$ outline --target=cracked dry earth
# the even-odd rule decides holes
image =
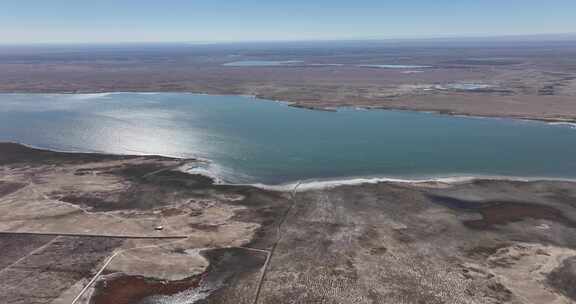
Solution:
[[[208,178],[181,173],[177,167],[195,160],[180,160],[154,156],[116,156],[49,152],[12,144],[0,144],[0,297],[2,303],[83,303],[88,304],[193,303],[576,303],[576,184],[569,182],[476,181],[456,184],[430,183],[410,184],[384,183],[293,191],[274,191],[245,186],[214,185]]]

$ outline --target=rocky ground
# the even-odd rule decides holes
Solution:
[[[181,173],[176,169],[183,164],[194,161],[151,156],[116,156],[49,152],[12,144],[0,144],[0,295],[3,303],[91,303],[95,304],[182,303],[576,303],[576,184],[571,182],[478,181],[452,184],[433,182],[415,184],[383,183],[315,189],[293,187],[292,191],[273,191],[244,186],[214,185],[208,178]]]

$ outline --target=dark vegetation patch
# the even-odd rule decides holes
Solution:
[[[247,279],[250,275],[260,271],[264,265],[268,254],[261,252],[257,252],[241,248],[222,248],[205,251],[201,253],[209,260],[210,264],[207,270],[203,275],[203,285],[213,287],[213,291],[211,292],[210,296],[195,303],[196,304],[223,303],[227,303],[226,289],[232,288]],[[239,303],[236,301],[231,301],[231,303]],[[254,290],[250,290],[252,293]]]
[[[410,232],[408,229],[394,229],[393,232],[392,237],[399,242],[407,244],[410,243],[416,242],[417,240]]]
[[[182,280],[170,281],[159,280],[140,276],[128,276],[122,275],[99,281],[96,285],[96,290],[92,300],[92,304],[111,304],[157,303],[158,296],[170,296],[188,290],[192,292],[195,290],[214,293],[206,299],[195,303],[209,303],[211,297],[216,296],[222,287],[229,286],[246,274],[259,270],[264,264],[266,258],[265,254],[256,253],[245,249],[237,248],[224,248],[205,251],[201,253],[211,262],[208,269],[202,274]]]
[[[55,236],[20,235],[18,234],[0,234],[0,270],[1,270],[43,245],[55,238]]]
[[[17,264],[11,267],[9,271],[0,273],[0,281],[3,285],[0,291],[0,297],[2,303],[23,303],[32,304],[49,303],[82,279],[91,277],[99,264],[111,254],[113,250],[121,246],[124,240],[120,238],[88,237],[66,237],[60,236],[47,246],[22,260]]]
[[[508,302],[512,299],[513,293],[507,288],[502,284],[497,282],[492,282],[487,285],[487,287],[488,293],[491,297],[496,299],[500,302],[497,303],[504,303]]]
[[[192,223],[188,224],[188,226],[194,229],[195,229],[208,232],[213,232],[218,231],[219,227],[219,225],[206,224],[200,223]]]
[[[434,202],[445,206],[449,208],[465,211],[472,211],[482,214],[482,220],[469,220],[463,221],[464,226],[474,229],[490,229],[497,225],[504,225],[509,223],[521,221],[527,218],[548,220],[560,223],[570,227],[576,227],[576,222],[571,219],[566,217],[561,211],[555,208],[547,206],[530,203],[511,202],[503,201],[486,201],[482,202],[463,200],[451,197],[434,195],[427,196]]]
[[[198,197],[207,195],[213,182],[210,178],[169,170],[156,172],[166,168],[160,164],[138,164],[134,165],[123,166],[118,169],[114,168],[107,173],[122,176],[130,181],[130,185],[124,189],[110,192],[75,192],[59,191],[50,194],[52,198],[65,202],[89,208],[92,211],[99,212],[125,210],[148,210],[172,204],[177,201],[186,200],[192,197]],[[165,215],[179,213],[177,209],[165,210]]]
[[[120,169],[124,167],[124,165],[116,165],[112,166],[108,166],[95,168],[83,168],[77,169],[74,173],[75,175],[80,176],[94,174],[98,174],[103,173],[109,171],[116,170]]]
[[[122,245],[124,238],[98,237],[76,237],[68,236],[66,237],[60,237],[47,247],[37,254],[31,256],[18,264],[17,269],[37,270],[41,272],[64,272],[70,274],[74,274],[75,279],[79,279],[89,276],[101,260],[108,256],[113,250]]]
[[[290,205],[290,201],[280,193],[270,192],[250,187],[236,187],[235,194],[243,195],[245,199],[233,202],[226,202],[229,204],[248,207],[237,211],[231,220],[249,223],[259,223],[260,226],[254,235],[250,243],[245,246],[266,249],[270,247],[275,240],[276,236],[276,229],[283,218]],[[227,192],[233,189],[231,186],[218,186],[218,190],[223,190]]]
[[[486,229],[494,227],[496,225],[503,225],[514,222],[518,222],[528,218],[554,221],[565,225],[569,227],[576,227],[576,223],[564,216],[561,211],[551,207],[536,205],[530,205],[519,203],[504,203],[495,205],[478,210],[483,215],[483,220],[476,220],[464,221],[464,223],[467,227],[475,229]]]
[[[169,217],[184,214],[185,212],[185,211],[179,208],[170,207],[168,208],[164,208],[160,211],[162,215],[162,216]]]
[[[26,147],[24,145],[12,143],[0,143],[0,165],[19,163],[29,163],[48,164],[55,163],[59,164],[66,163],[78,163],[129,159],[136,158],[136,156],[114,155],[108,155],[92,153],[75,153],[57,152]]]
[[[143,184],[153,184],[158,187],[178,188],[182,189],[184,188],[188,190],[195,189],[203,189],[214,185],[214,180],[211,178],[206,176],[195,174],[191,174],[175,170],[169,170],[172,168],[162,163],[143,163],[145,164],[140,164],[125,166],[115,170],[111,170],[106,173],[108,173],[123,177],[135,182]]]
[[[500,243],[498,244],[491,245],[487,244],[482,246],[478,246],[471,248],[465,250],[465,256],[476,259],[477,258],[481,258],[485,259],[494,254],[500,249],[508,246],[509,244],[504,243]]]
[[[53,193],[50,197],[56,198],[61,201],[64,202],[84,207],[91,207],[92,211],[105,211],[114,210],[118,209],[118,203],[113,201],[109,201],[103,198],[98,197],[92,195],[96,195],[96,193],[87,194],[67,195],[60,196],[59,193]]]
[[[570,257],[563,261],[561,265],[548,275],[548,283],[557,290],[566,296],[575,301],[576,301],[576,257]]]
[[[180,199],[186,198],[186,194],[169,189],[158,187],[142,185],[132,185],[125,190],[112,192],[90,192],[86,193],[66,192],[53,192],[50,196],[55,199],[80,206],[94,212],[101,212],[125,210],[149,210],[171,204]]]
[[[544,86],[538,90],[538,95],[544,96],[549,95],[547,96],[555,95],[555,85],[546,85]]]
[[[387,253],[388,249],[385,247],[375,247],[371,249],[370,252],[371,255],[382,255],[386,253]]]
[[[433,202],[452,209],[471,210],[478,210],[490,205],[494,203],[488,202],[483,202],[464,200],[447,196],[429,194],[427,197]]]
[[[24,183],[10,182],[4,181],[0,181],[0,198],[4,196],[6,196],[21,189],[27,185]]]
[[[184,188],[189,189],[201,189],[209,187],[214,185],[214,181],[209,177],[201,175],[193,174],[189,174],[184,172],[172,170],[167,170],[154,174],[150,176],[146,177],[146,181],[162,187]]]
[[[135,164],[121,167],[117,168],[113,168],[106,173],[108,173],[120,176],[131,179],[140,180],[145,179],[146,174],[150,174],[156,171],[164,169],[166,167],[160,163],[144,163],[142,164]]]
[[[184,248],[178,247],[179,248],[175,248],[172,252],[179,254],[186,254],[186,250]]]
[[[204,279],[209,282],[225,282],[232,277],[246,272],[257,271],[263,266],[266,259],[266,254],[241,248],[220,248],[203,251],[202,254],[204,256],[209,260],[210,264]]]
[[[383,245],[387,245],[381,241],[380,234],[377,228],[373,227],[367,227],[358,238],[358,242],[360,246],[366,250],[371,255],[382,255],[388,252],[388,248]]]

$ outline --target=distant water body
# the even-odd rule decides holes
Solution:
[[[223,66],[236,67],[268,67],[291,66],[310,66],[315,67],[322,66],[329,67],[344,66],[347,64],[327,63],[304,63],[304,61],[295,60],[281,61],[252,60],[251,60],[244,60],[238,61],[224,63]],[[384,64],[365,64],[363,65],[350,65],[352,66],[364,68],[371,68],[394,69],[424,69],[433,68],[433,66],[415,65]]]
[[[285,104],[239,96],[214,96],[179,93],[115,93],[111,94],[0,94],[0,140],[19,142],[33,146],[58,150],[131,154],[157,154],[169,156],[202,158],[212,161],[208,167],[198,169],[212,172],[227,182],[279,184],[305,179],[341,179],[359,177],[386,177],[402,179],[422,179],[440,177],[480,175],[555,178],[576,178],[576,130],[567,125],[554,125],[538,122],[503,119],[486,119],[449,116],[425,113],[375,110],[370,111],[342,108],[335,112],[315,111],[290,107]]]
[[[393,69],[419,69],[432,68],[432,66],[414,65],[399,65],[391,64],[387,64],[385,65],[358,65],[359,67],[374,68]]]
[[[301,61],[292,60],[288,61],[273,61],[253,60],[247,60],[243,61],[239,61],[231,62],[223,64],[224,66],[237,67],[267,67],[280,66],[291,65],[301,63],[303,62]]]

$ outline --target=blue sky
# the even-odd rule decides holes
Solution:
[[[294,0],[288,1],[264,0],[75,0],[0,0],[0,43],[101,42],[132,42],[227,41],[301,40],[332,39],[421,38],[455,36],[480,36],[576,32],[576,0],[402,0],[398,1],[374,0]]]

